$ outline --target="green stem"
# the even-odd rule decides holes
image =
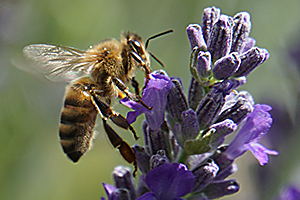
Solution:
[[[180,163],[186,164],[186,162],[189,156],[189,153],[188,155],[184,149],[181,149],[177,158],[177,161],[175,162]]]

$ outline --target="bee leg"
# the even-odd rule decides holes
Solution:
[[[107,124],[105,119],[103,117],[103,123],[105,131],[111,143],[114,147],[114,148],[118,148],[119,151],[123,158],[129,163],[133,163],[134,166],[133,177],[136,177],[137,167],[137,163],[136,159],[137,159],[135,154],[133,150],[115,131]]]
[[[139,84],[135,78],[136,77],[132,77],[131,79],[131,83],[132,87],[136,90],[135,91],[136,96],[139,96],[140,98],[140,93]]]
[[[130,99],[139,103],[149,110],[152,110],[152,107],[150,107],[143,102],[140,96],[134,95],[136,94],[131,93],[124,83],[119,79],[116,77],[112,77],[113,82],[115,83],[118,88],[119,89],[126,94],[126,96]]]
[[[148,83],[150,79],[149,73],[145,72],[146,81],[142,89],[143,91],[145,89],[148,84]]]
[[[151,73],[151,69],[149,65],[147,65],[144,61],[137,53],[133,52],[131,52],[130,56],[137,62],[141,65],[145,72],[146,81],[145,84],[142,89],[143,90],[145,89],[148,83],[150,78],[149,75]]]
[[[117,112],[113,111],[110,106],[109,106],[102,101],[94,94],[93,95],[93,101],[95,105],[98,109],[98,111],[103,119],[107,120],[108,119],[109,119],[118,126],[124,129],[128,130],[128,129],[133,133],[135,140],[138,140],[139,137],[137,135],[134,129],[128,122],[126,118]]]

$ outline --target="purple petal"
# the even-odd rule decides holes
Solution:
[[[152,192],[148,192],[146,193],[135,200],[157,200]]]
[[[233,160],[239,156],[243,154],[248,150],[253,150],[255,156],[257,155],[259,162],[264,163],[267,161],[264,157],[266,153],[275,154],[275,151],[265,150],[267,149],[260,146],[254,145],[254,143],[257,143],[261,137],[263,137],[268,131],[271,126],[272,122],[272,118],[268,111],[270,111],[271,107],[267,105],[255,104],[253,112],[248,115],[245,122],[242,126],[239,132],[235,138],[230,144],[227,149],[224,153],[228,156],[228,158]],[[263,152],[256,152],[260,150],[259,149]]]
[[[270,150],[258,143],[254,142],[252,143],[250,143],[248,149],[249,147],[249,149],[262,166],[268,163],[269,160],[268,155],[278,155],[278,152],[274,150]]]
[[[136,118],[143,113],[147,112],[149,110],[145,108],[145,107],[138,103],[130,100],[130,99],[126,97],[122,99],[121,98],[120,103],[121,103],[126,106],[134,110],[135,111],[129,111],[127,114],[127,120],[130,124],[136,121]]]
[[[176,163],[171,164],[165,164],[158,167],[150,171],[146,176],[146,182],[151,192],[155,195],[156,199],[162,200],[173,200],[189,193],[193,189],[194,181],[194,177],[192,173],[187,169],[185,165]]]
[[[166,98],[169,91],[172,87],[172,82],[168,76],[160,73],[158,70],[150,74],[150,79],[146,87],[143,92],[143,97],[142,99],[146,105],[154,108],[150,111],[139,103],[132,101],[130,101],[127,97],[119,101],[123,104],[135,110],[128,112],[127,119],[129,123],[133,123],[140,114],[145,113],[148,125],[153,130],[158,130],[163,122],[164,120],[164,115],[166,103]]]

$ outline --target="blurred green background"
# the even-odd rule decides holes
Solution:
[[[290,182],[300,185],[300,178],[297,171],[300,165],[299,153],[297,120],[299,85],[299,72],[295,62],[288,57],[289,50],[297,48],[299,41],[300,20],[299,16],[300,0],[271,1],[263,0],[177,1],[142,0],[124,1],[87,0],[83,1],[61,0],[1,0],[0,5],[0,169],[0,199],[8,200],[59,199],[97,199],[105,194],[101,182],[113,184],[111,173],[115,165],[127,165],[115,149],[111,147],[103,133],[101,122],[96,129],[98,133],[91,151],[82,158],[78,164],[74,164],[63,154],[58,137],[58,125],[65,84],[51,82],[38,73],[28,71],[28,64],[24,62],[21,52],[24,46],[33,43],[53,43],[85,49],[103,39],[112,37],[117,38],[122,30],[133,30],[145,38],[165,30],[172,29],[176,32],[150,42],[149,49],[165,64],[167,73],[171,76],[181,76],[186,90],[188,85],[190,76],[188,66],[189,62],[190,46],[185,30],[188,23],[201,23],[203,8],[210,6],[220,7],[223,14],[233,15],[243,10],[251,13],[252,28],[250,36],[255,38],[259,47],[267,48],[271,55],[268,61],[248,77],[248,83],[242,88],[251,92],[257,103],[268,103],[272,105],[280,105],[280,108],[291,122],[288,131],[283,130],[280,134],[289,136],[285,144],[280,143],[276,146],[272,146],[271,139],[265,142],[267,147],[281,151],[279,156],[270,158],[270,163],[264,168],[275,171],[271,175],[273,179],[264,191],[260,191],[261,183],[255,177],[260,169],[259,164],[250,153],[237,160],[239,171],[231,177],[237,178],[242,187],[238,194],[224,199],[269,199],[277,195],[283,185]],[[116,130],[131,144],[135,143],[129,131]],[[114,108],[125,115],[128,109],[115,103]],[[133,125],[140,136],[142,118]],[[156,62],[152,62],[152,69],[161,68]],[[138,73],[138,80],[142,82],[143,73]],[[277,166],[272,168],[272,163]]]

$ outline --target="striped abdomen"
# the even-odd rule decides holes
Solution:
[[[93,136],[93,130],[97,114],[97,111],[95,107],[92,102],[91,97],[88,92],[82,90],[86,86],[84,82],[76,81],[76,83],[71,84],[66,90],[65,96],[64,105],[61,112],[61,119],[59,129],[60,142],[64,151],[73,162],[77,162],[82,155],[90,148]]]

